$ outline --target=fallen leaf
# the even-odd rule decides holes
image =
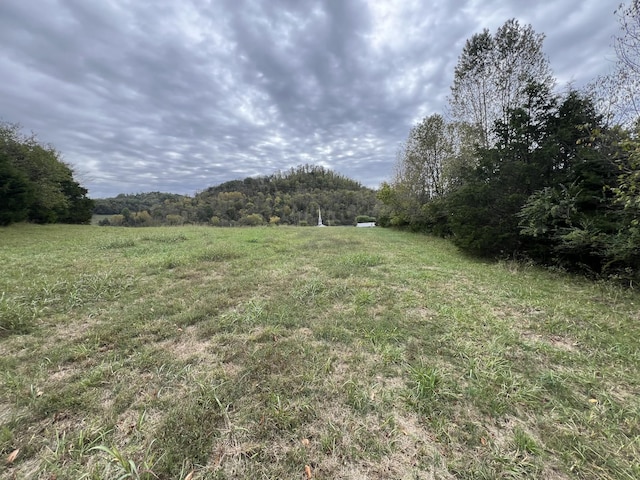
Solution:
[[[305,473],[307,477],[307,479],[311,479],[312,477],[312,471],[310,466],[309,465],[305,465]]]
[[[488,445],[487,444],[487,442],[485,438],[483,437],[481,437],[481,444],[484,446]]]
[[[194,476],[194,474],[195,470],[191,470],[187,475],[184,480],[193,480]]]
[[[20,451],[19,447],[18,449],[16,449],[8,455],[7,460],[6,458],[6,463],[9,464],[13,463],[16,459]]]

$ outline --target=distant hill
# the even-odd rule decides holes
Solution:
[[[127,194],[120,194],[115,197],[100,199],[95,199],[95,206],[93,210],[93,214],[106,215],[120,214],[125,208],[132,212],[137,212],[147,210],[151,210],[154,206],[164,204],[165,201],[174,202],[182,200],[185,196],[177,194],[157,192],[148,192],[150,193]]]
[[[274,224],[313,225],[317,223],[318,209],[321,209],[324,223],[328,225],[353,225],[357,216],[363,215],[375,217],[379,206],[375,190],[363,186],[359,183],[322,167],[309,165],[303,165],[288,171],[260,177],[249,177],[242,180],[234,180],[206,189],[193,197],[155,192],[131,195],[119,195],[114,198],[96,200],[95,214],[113,214],[112,218],[101,223],[120,225],[142,225],[204,223],[221,226]]]

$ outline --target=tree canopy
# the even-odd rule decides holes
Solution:
[[[549,62],[542,49],[544,35],[536,33],[530,25],[522,26],[516,19],[510,19],[492,35],[486,29],[467,40],[454,70],[454,79],[449,100],[452,116],[456,121],[466,123],[476,128],[482,146],[491,146],[495,140],[493,128],[494,123],[499,120],[505,122],[510,110],[514,109],[522,103],[525,97],[524,90],[529,83],[534,81],[550,88],[554,83]]]
[[[21,133],[19,126],[0,122],[0,225],[8,225],[15,222],[28,221],[39,223],[86,223],[91,220],[93,201],[87,197],[88,191],[75,180],[72,168],[61,160],[61,156],[53,147],[44,145],[38,142],[35,136],[26,136]]]

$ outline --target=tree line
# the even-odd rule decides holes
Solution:
[[[73,169],[62,160],[60,155],[53,147],[41,144],[34,135],[28,136],[21,133],[18,125],[0,122],[0,225],[4,226],[15,222],[26,221],[38,223],[73,223],[77,224],[88,223],[92,218],[93,201],[87,197],[88,191],[75,180]]]
[[[634,0],[631,5],[617,10],[623,31],[615,43],[619,58],[616,70],[580,91],[569,87],[559,94],[548,60],[542,50],[544,36],[510,19],[493,34],[486,29],[468,39],[456,65],[447,114],[434,113],[413,127],[399,152],[393,180],[383,184],[378,194],[383,204],[378,220],[382,225],[403,227],[448,237],[463,250],[474,255],[490,257],[504,256],[525,258],[547,265],[594,275],[608,275],[636,282],[640,277],[640,124],[635,103],[640,72],[639,0]]]
[[[127,195],[119,195],[114,198],[96,200],[95,213],[112,215],[100,221],[101,225],[124,226],[177,225],[192,223],[220,226],[295,225],[317,225],[318,210],[322,211],[323,222],[327,225],[353,225],[358,216],[375,217],[380,204],[375,191],[363,186],[357,182],[320,166],[302,165],[284,172],[280,172],[270,175],[230,181],[208,188],[192,197],[158,193]]]

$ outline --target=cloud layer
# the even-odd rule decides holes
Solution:
[[[618,26],[611,6],[599,0],[517,2],[467,0],[401,1],[332,0],[303,2],[296,0],[244,0],[118,0],[91,2],[84,0],[40,0],[36,3],[19,0],[0,1],[0,118],[36,132],[42,141],[53,144],[76,170],[93,198],[154,190],[192,194],[207,187],[251,175],[265,175],[304,163],[321,164],[373,188],[391,177],[396,152],[412,124],[431,113],[443,112],[457,59],[465,40],[485,27],[494,30],[512,16],[546,34],[545,50],[561,86],[571,81],[578,87],[611,68],[614,55],[611,43]]]

